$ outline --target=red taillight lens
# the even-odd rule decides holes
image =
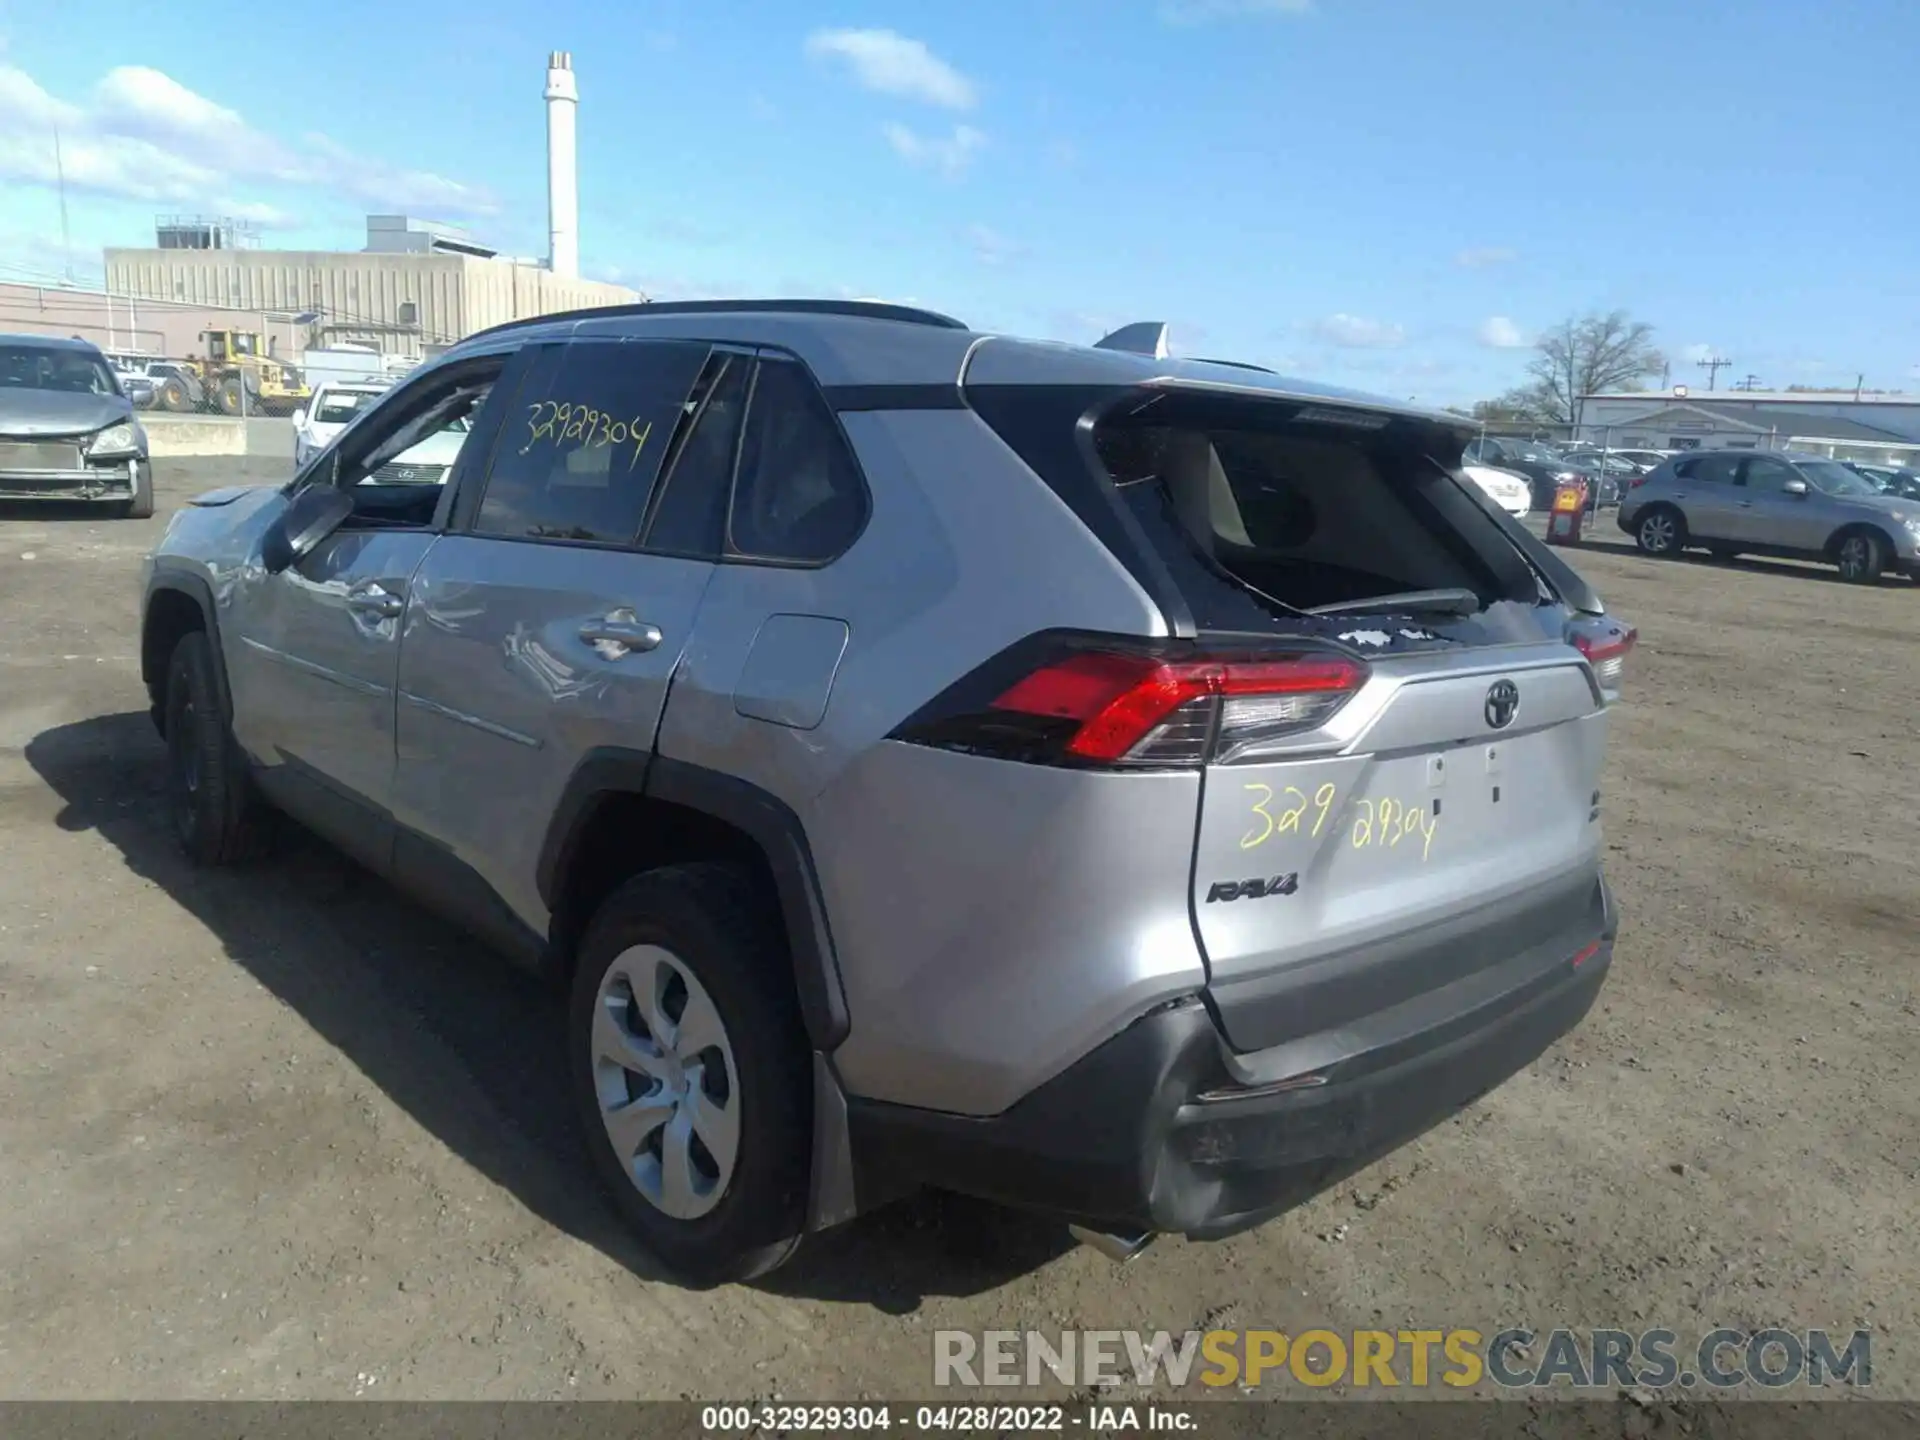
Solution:
[[[1622,681],[1626,659],[1637,643],[1637,630],[1630,628],[1617,628],[1604,634],[1582,632],[1572,635],[1572,642],[1591,665],[1603,691],[1617,691]]]
[[[1629,478],[1628,488],[1638,488],[1647,482],[1648,475],[1644,473],[1639,473]]]
[[[896,738],[953,749],[1046,763],[1136,766],[1185,766],[1244,757],[1263,742],[1322,726],[1365,682],[1368,672],[1364,663],[1332,653],[1177,659],[1094,647],[1040,659],[980,707],[942,701],[901,729]]]

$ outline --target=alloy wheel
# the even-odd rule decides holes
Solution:
[[[601,1121],[625,1174],[644,1199],[670,1218],[689,1221],[708,1214],[722,1199],[735,1172],[740,1142],[740,1089],[732,1044],[716,1005],[690,969],[676,956],[660,946],[639,944],[615,957],[600,982],[589,1041]]]

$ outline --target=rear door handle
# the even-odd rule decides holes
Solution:
[[[349,592],[345,600],[350,609],[385,619],[398,617],[404,609],[404,601],[376,583]]]
[[[662,633],[657,626],[640,621],[632,610],[622,607],[582,626],[579,633],[581,639],[592,646],[604,659],[619,659],[630,653],[651,651],[662,643]]]

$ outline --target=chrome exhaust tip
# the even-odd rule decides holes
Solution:
[[[1128,1235],[1100,1231],[1070,1223],[1068,1232],[1079,1242],[1092,1248],[1116,1264],[1126,1264],[1139,1256],[1158,1237],[1152,1232]]]

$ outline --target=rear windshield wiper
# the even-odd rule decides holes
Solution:
[[[1305,612],[1314,615],[1388,614],[1416,613],[1462,615],[1474,615],[1482,609],[1482,602],[1475,592],[1462,588],[1440,589],[1402,592],[1316,607]]]

